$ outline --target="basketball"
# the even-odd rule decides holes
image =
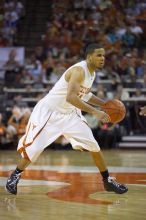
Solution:
[[[110,100],[106,102],[102,108],[106,114],[107,113],[110,117],[111,119],[111,123],[115,124],[121,122],[124,118],[126,114],[126,109],[124,104],[120,101],[116,99],[112,99],[114,100]]]

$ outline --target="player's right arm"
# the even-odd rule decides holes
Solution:
[[[80,89],[81,84],[83,81],[85,76],[84,75],[84,71],[82,67],[74,67],[66,73],[66,77],[65,77],[68,83],[68,85],[66,101],[73,105],[77,108],[81,109],[83,111],[90,113],[94,115],[100,120],[105,123],[108,122],[110,122],[110,117],[105,112],[101,111],[100,111],[96,109],[90,105],[81,100],[82,99],[78,96]]]

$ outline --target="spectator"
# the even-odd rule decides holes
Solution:
[[[43,63],[43,69],[45,73],[46,79],[47,80],[49,80],[51,73],[52,73],[55,66],[55,59],[53,57],[51,52],[49,51],[48,50],[47,57]]]
[[[5,73],[4,80],[5,78],[5,84],[6,86],[10,86],[10,87],[15,85],[16,79],[16,75],[19,74],[20,68],[21,66],[17,60],[16,62],[16,50],[14,49],[12,49],[9,54],[9,57],[7,61],[4,65]]]
[[[28,71],[33,80],[36,81],[42,80],[43,76],[42,65],[40,61],[36,59],[35,55],[32,55],[30,60],[29,67]]]
[[[30,112],[29,108],[24,108],[26,109],[22,108],[22,109],[17,106],[14,106],[12,110],[12,114],[8,121],[7,134],[7,138],[9,141],[13,141],[18,138],[23,134],[24,134],[26,126],[27,123],[31,112]]]
[[[64,71],[65,71],[65,67],[63,66],[61,65],[63,64],[58,63],[51,74],[49,78],[49,81],[50,79],[51,83],[54,83],[52,84],[56,83],[61,76]]]
[[[134,46],[136,43],[137,38],[136,37],[131,31],[130,28],[127,27],[126,33],[124,34],[122,38],[123,46],[126,47],[130,48],[134,47]]]
[[[13,2],[14,6],[12,7],[14,7],[19,17],[19,18],[23,17],[25,13],[24,6],[21,1],[15,0],[13,0],[14,4]]]
[[[116,148],[118,142],[121,138],[120,130],[118,129],[119,127],[119,125],[117,125],[103,124],[99,123],[97,133],[97,139],[100,145],[104,148]]]
[[[7,138],[10,142],[15,140],[13,139],[15,138],[17,139],[18,130],[20,121],[22,115],[21,110],[18,106],[14,106],[12,110],[12,114],[8,121],[7,134]]]
[[[18,138],[24,134],[25,132],[26,126],[30,116],[31,112],[29,108],[21,108],[22,114],[18,128],[17,133],[18,131]]]
[[[114,98],[118,99],[123,101],[128,99],[130,96],[128,92],[129,91],[124,90],[122,83],[121,85],[120,83],[117,87],[117,89],[115,93]]]
[[[0,35],[0,47],[5,47],[7,44],[6,40],[1,36],[3,35]]]
[[[140,88],[136,88],[135,94],[131,97],[137,98],[138,100],[146,98],[145,97],[145,96],[142,92]]]
[[[3,5],[4,10],[3,15],[3,22],[1,30],[2,33],[4,38],[8,41],[8,45],[11,46],[13,46],[15,43],[15,39],[14,39],[16,35],[17,31],[17,27],[20,19],[24,14],[24,8],[23,4],[19,1],[15,0],[11,1],[12,0],[5,0],[4,7]]]
[[[0,144],[3,144],[5,142],[6,134],[6,127],[3,122],[3,116],[1,112],[0,115]]]

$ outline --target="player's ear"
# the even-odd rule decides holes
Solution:
[[[88,53],[87,58],[89,61],[90,63],[92,59],[91,57],[91,54],[89,54]]]

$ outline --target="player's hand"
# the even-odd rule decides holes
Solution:
[[[98,111],[96,114],[96,116],[101,122],[106,123],[110,123],[111,120],[109,115],[107,114],[103,111]]]
[[[142,116],[146,116],[146,106],[142,107],[141,106],[139,114]]]

